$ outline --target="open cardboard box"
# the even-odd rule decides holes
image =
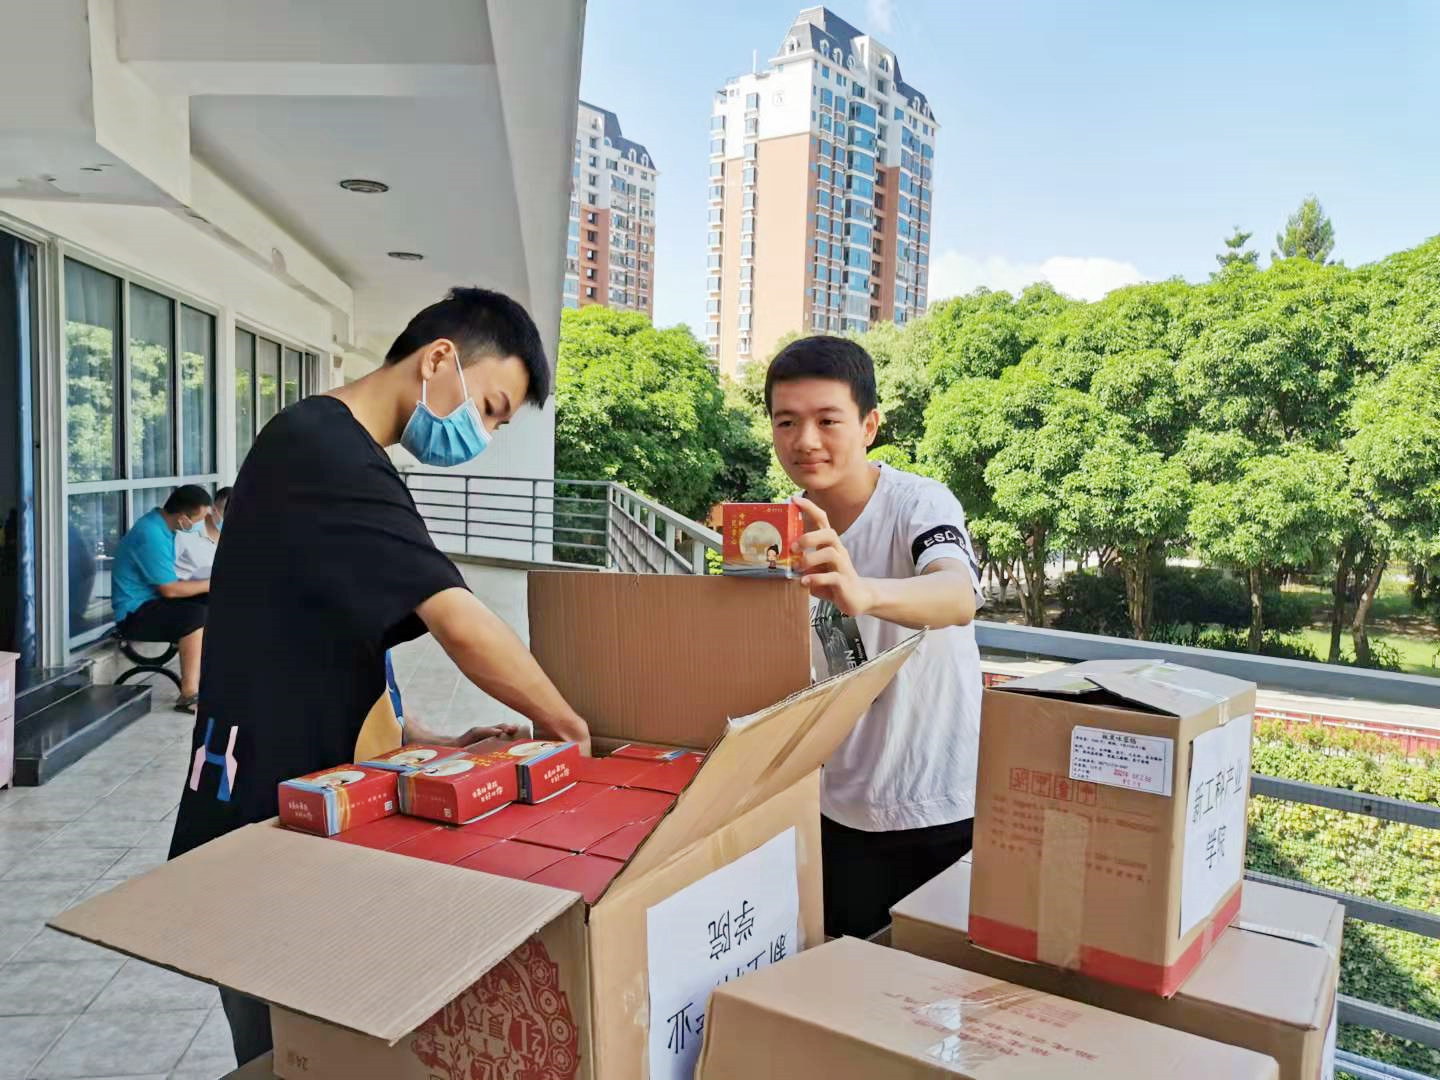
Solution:
[[[249,826],[59,915],[54,928],[271,1003],[278,1076],[457,1080],[510,1075],[523,1063],[544,1080],[615,1080],[686,1075],[699,1052],[706,999],[713,986],[823,940],[817,772],[914,649],[918,636],[856,670],[810,687],[808,599],[798,585],[755,580],[543,572],[530,575],[531,649],[599,737],[710,748],[706,762],[603,895],[590,906],[572,892],[291,832],[270,823]]]

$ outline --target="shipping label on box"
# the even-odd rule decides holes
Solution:
[[[649,1080],[691,1080],[702,1044],[707,1003],[713,989],[772,964],[805,947],[799,936],[799,904],[796,833],[792,827],[734,862],[710,874],[649,909],[646,913],[650,1004]]]
[[[800,509],[791,502],[770,504],[756,503],[726,503],[723,508],[723,572],[734,575],[791,577],[799,573],[799,554],[792,551],[793,544],[805,533]]]

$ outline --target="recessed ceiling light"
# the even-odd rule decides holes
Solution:
[[[424,258],[423,254],[414,252],[400,251],[391,251],[387,253],[389,257],[399,260],[406,261],[420,261]]]
[[[383,193],[389,191],[389,185],[379,181],[368,179],[355,178],[341,180],[338,185],[348,191],[357,193],[372,194]]]

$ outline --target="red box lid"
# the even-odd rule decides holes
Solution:
[[[390,850],[400,844],[410,841],[423,834],[436,830],[441,827],[425,820],[396,815],[384,818],[342,833],[335,834],[332,839],[380,850]]]
[[[608,757],[610,758],[582,758],[577,773],[580,781],[615,786],[629,786],[639,777],[647,771],[657,767],[657,763],[640,760]]]
[[[513,803],[479,820],[460,827],[464,830],[508,840],[532,826],[563,812],[580,807],[601,793],[611,789],[603,785],[578,783],[539,804]]]
[[[678,795],[685,789],[698,771],[706,756],[696,752],[687,752],[681,757],[669,762],[662,763],[646,773],[639,776],[628,786]]]
[[[563,858],[528,878],[532,882],[580,892],[587,903],[592,904],[598,900],[614,877],[623,869],[624,863],[620,861],[587,854],[578,854]]]
[[[454,865],[516,879],[525,879],[564,858],[564,853],[553,849],[511,840],[502,840],[461,860]]]
[[[447,864],[454,864],[469,856],[501,842],[498,838],[474,833],[467,833],[458,828],[440,826],[389,849],[395,853]]]
[[[660,818],[655,818],[625,826],[586,848],[584,853],[624,861],[628,860],[654,829]]]
[[[664,793],[635,789],[612,789],[592,799],[581,808],[553,816],[518,834],[517,839],[572,852],[581,852],[623,826],[659,817],[674,802],[674,797]]]

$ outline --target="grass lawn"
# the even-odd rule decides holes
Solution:
[[[1440,632],[1429,618],[1413,611],[1407,587],[1407,579],[1400,575],[1387,573],[1377,593],[1370,623],[1370,640],[1387,644],[1398,652],[1404,672],[1414,674],[1440,676]],[[1331,596],[1327,589],[1297,584],[1286,589],[1287,593],[1313,601],[1310,626],[1300,630],[1296,635],[1322,659],[1328,656],[1330,636],[1329,622]],[[1342,650],[1348,654],[1354,652],[1352,639],[1347,624],[1342,634]]]

